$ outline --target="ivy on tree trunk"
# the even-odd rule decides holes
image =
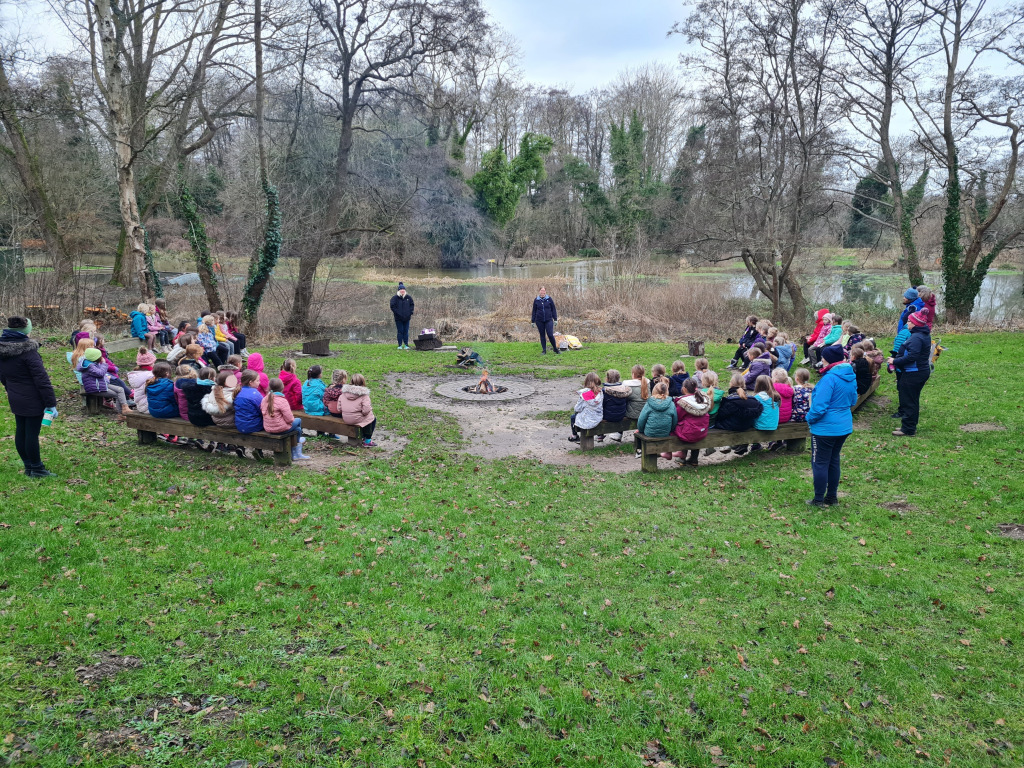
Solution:
[[[219,292],[218,282],[214,269],[214,265],[210,252],[205,225],[198,211],[197,205],[186,184],[182,182],[178,199],[180,214],[186,225],[185,236],[189,242],[196,261],[197,271],[206,294],[210,310],[215,312],[223,310],[223,305]]]
[[[249,273],[242,300],[243,317],[248,324],[255,326],[260,304],[279,257],[282,242],[281,229],[282,221],[276,187],[264,181],[263,190],[266,197],[266,223],[264,233],[264,242],[250,262]]]

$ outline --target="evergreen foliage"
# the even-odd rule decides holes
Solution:
[[[186,226],[184,235],[189,242],[196,262],[198,274],[206,292],[211,311],[220,311],[223,307],[218,288],[218,283],[210,250],[205,224],[200,214],[195,200],[186,184],[182,181],[177,202],[178,211]]]
[[[277,188],[264,180],[263,189],[266,200],[266,223],[263,243],[250,262],[248,278],[243,293],[241,306],[244,320],[248,323],[255,323],[261,301],[280,255],[282,240],[281,228],[282,222]]]
[[[154,260],[147,229],[144,229],[144,241],[146,266],[147,270],[146,275],[147,282],[152,293],[158,298],[163,298],[164,295],[162,286],[157,272],[155,268]]]
[[[885,205],[885,198],[888,192],[888,186],[884,181],[884,162],[880,161],[874,170],[861,178],[855,188],[851,203],[852,209],[845,243],[845,247],[872,247],[878,242],[881,229],[878,219],[891,219],[891,207]]]
[[[479,206],[495,223],[503,231],[515,215],[520,200],[533,185],[543,181],[546,177],[544,158],[553,148],[553,140],[549,137],[528,132],[522,138],[517,156],[510,162],[500,146],[483,154],[480,170],[467,182],[477,194]]]

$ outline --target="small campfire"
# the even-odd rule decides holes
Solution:
[[[489,380],[489,370],[483,369],[481,379],[474,385],[465,386],[461,389],[467,393],[484,395],[499,394],[507,392],[507,388],[502,386],[496,386]]]

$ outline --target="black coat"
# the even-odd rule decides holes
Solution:
[[[742,398],[734,389],[730,389],[728,395],[721,401],[715,423],[716,429],[741,432],[754,429],[755,423],[764,408],[761,401],[753,397]]]
[[[414,302],[411,296],[407,293],[405,297],[397,295],[392,296],[390,300],[390,308],[396,320],[409,321],[414,313]]]
[[[534,324],[543,324],[549,321],[553,321],[558,319],[557,310],[553,301],[549,295],[542,298],[538,296],[534,299],[531,321]]]
[[[57,408],[57,402],[55,393],[38,350],[38,344],[30,339],[24,334],[6,329],[0,337],[0,383],[6,388],[11,411],[17,416],[36,417],[41,416],[46,408]]]
[[[188,421],[196,426],[205,427],[214,425],[212,417],[203,409],[201,401],[203,397],[212,391],[212,386],[198,384],[196,379],[184,379],[178,386],[184,394],[187,403]]]
[[[894,367],[903,372],[921,371],[930,373],[931,357],[931,340],[929,328],[923,326],[911,326],[910,338],[901,347],[899,356],[893,360]]]
[[[603,388],[603,420],[610,422],[618,422],[625,419],[629,403],[629,396],[630,388],[621,386],[619,383],[611,385],[606,384]],[[610,389],[625,390],[625,393],[620,392],[620,396],[616,396]]]
[[[862,395],[870,389],[873,379],[871,372],[871,364],[867,359],[862,357],[851,362],[855,375],[857,392],[858,396]]]

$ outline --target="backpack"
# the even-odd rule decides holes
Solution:
[[[569,346],[566,336],[560,333],[555,333],[554,336],[556,346],[560,350],[567,350]]]
[[[581,349],[582,345],[578,338],[574,336],[570,335],[565,335],[564,337],[567,343],[569,349]]]

